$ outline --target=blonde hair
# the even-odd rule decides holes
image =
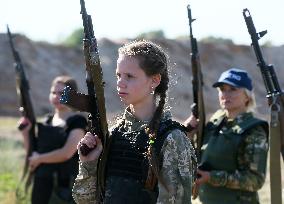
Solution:
[[[254,112],[256,107],[256,104],[255,95],[253,91],[249,91],[248,89],[244,88],[244,91],[248,98],[249,99],[247,103],[246,102],[247,112]]]

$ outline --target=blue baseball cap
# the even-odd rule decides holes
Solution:
[[[244,70],[236,68],[232,68],[222,73],[218,81],[213,84],[213,87],[218,87],[225,83],[238,88],[245,88],[249,90],[250,91],[252,91],[253,87],[252,86],[252,81],[247,72]]]

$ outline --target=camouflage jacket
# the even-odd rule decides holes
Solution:
[[[235,189],[252,192],[256,192],[258,190],[263,186],[265,179],[266,168],[266,164],[268,148],[268,138],[266,132],[262,126],[259,125],[249,130],[237,154],[237,160],[238,168],[234,172],[230,172],[219,170],[214,170],[210,172],[210,177],[209,184],[217,187],[220,186],[232,189]],[[252,113],[244,113],[239,115],[233,120],[228,119],[222,128],[228,129],[229,128],[235,126],[246,119],[247,117],[251,117]],[[219,111],[214,114],[222,116],[224,112]]]
[[[190,204],[191,202],[192,169],[191,160],[192,148],[190,142],[185,133],[178,129],[175,129],[169,133],[162,147],[161,152],[163,156],[162,167],[160,173],[161,177],[169,190],[168,192],[160,183],[158,184],[159,190],[159,194],[157,202],[161,204],[179,203]],[[88,162],[80,162],[79,169],[79,173],[75,181],[73,189],[73,196],[76,202],[80,204],[95,203],[96,181],[96,161],[92,161]],[[146,127],[149,121],[138,121],[126,108],[123,118],[125,121],[124,127],[128,132],[137,131]],[[162,120],[166,120],[171,118],[170,112],[165,112]]]

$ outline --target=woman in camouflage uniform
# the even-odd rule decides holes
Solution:
[[[84,137],[80,142],[96,148],[86,156],[80,155],[80,169],[73,190],[73,195],[76,202],[81,204],[88,203],[126,204],[153,203],[191,203],[192,164],[191,155],[193,153],[190,141],[187,137],[181,125],[171,120],[170,112],[164,110],[164,105],[166,101],[166,94],[169,80],[167,66],[167,56],[160,47],[153,43],[148,41],[143,40],[129,43],[120,48],[116,71],[117,81],[117,88],[118,94],[122,102],[127,105],[123,116],[111,131],[110,143],[107,149],[103,151],[101,142],[99,138],[88,133]],[[104,185],[97,183],[97,178],[101,178],[102,173],[98,170],[103,168],[97,168],[98,157],[102,154],[107,154],[107,162],[101,161],[99,166],[106,162],[105,179]],[[106,188],[99,192],[102,186]]]
[[[255,103],[252,91],[252,82],[246,71],[239,69],[232,68],[222,73],[218,81],[212,85],[218,89],[220,108],[210,119],[206,126],[202,148],[201,165],[197,172],[199,177],[196,181],[196,185],[200,185],[199,192],[199,197],[202,203],[207,204],[254,204],[259,203],[257,191],[263,186],[265,179],[267,154],[268,148],[268,126],[266,122],[254,117],[251,110]],[[192,126],[196,126],[196,121],[193,115],[187,120]]]

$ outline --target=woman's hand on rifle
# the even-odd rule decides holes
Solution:
[[[77,146],[78,152],[79,152],[80,160],[80,161],[84,162],[89,161],[93,161],[98,159],[103,149],[103,147],[101,141],[97,135],[94,135],[89,132],[87,132],[85,136],[80,141]],[[88,155],[84,156],[81,154],[80,149],[80,148],[83,144],[87,145],[90,148],[94,148]]]
[[[18,122],[18,129],[22,132],[23,136],[28,136],[29,134],[30,128],[31,130],[32,125],[30,121],[27,117],[21,117],[19,121]]]
[[[200,185],[208,182],[210,178],[210,172],[208,171],[202,171],[204,170],[197,169],[197,173],[198,177],[196,181],[195,181],[197,185]]]
[[[188,129],[187,136],[191,139],[193,139],[193,135],[196,133],[198,124],[198,119],[196,119],[196,117],[192,114],[185,120],[184,124]]]
[[[29,119],[25,117],[21,117],[19,121],[18,122],[18,129],[20,130],[23,137],[24,148],[25,148],[27,154],[28,154],[29,148],[29,133],[31,129],[32,125],[32,124]]]
[[[41,155],[37,152],[33,152],[32,154],[33,155],[29,157],[29,163],[30,171],[34,171],[41,163],[40,156],[38,155]]]

